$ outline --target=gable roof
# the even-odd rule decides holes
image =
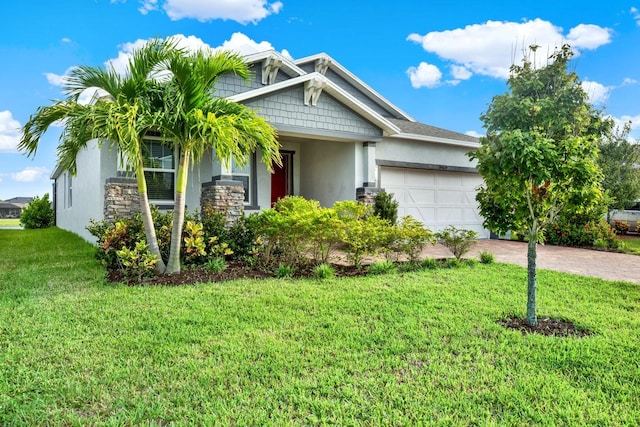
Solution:
[[[327,92],[372,123],[380,127],[386,136],[397,138],[433,142],[475,148],[479,146],[478,139],[468,135],[420,123],[378,93],[327,54],[320,53],[295,60],[288,58],[274,50],[268,50],[245,56],[245,60],[250,63],[262,62],[263,82],[264,86],[228,97],[230,101],[243,102],[301,84],[305,84],[305,103],[314,105],[323,90]],[[394,114],[396,118],[384,117],[329,78],[325,74],[329,69],[383,109]],[[274,84],[274,78],[265,77],[264,73],[272,73],[274,77],[280,69],[291,78]],[[308,72],[301,67],[312,63],[314,72]]]
[[[314,72],[252,90],[233,95],[227,98],[229,101],[240,102],[247,101],[253,98],[261,97],[290,87],[305,84],[305,103],[314,103],[314,97],[318,97],[322,91],[325,91],[360,115],[379,127],[388,135],[399,133],[400,129],[390,119],[382,116],[360,101],[325,76],[316,72]]]
[[[374,101],[387,110],[392,111],[400,117],[412,122],[416,120],[381,95],[357,77],[329,55],[325,53],[314,54],[294,61],[295,65],[301,65],[309,63],[321,64],[330,69],[343,78]],[[316,71],[318,71],[318,65],[316,65]]]
[[[31,197],[16,197],[9,199],[5,200],[5,202],[17,204],[19,203],[22,204],[28,204],[34,199]]]

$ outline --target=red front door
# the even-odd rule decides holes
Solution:
[[[271,177],[271,206],[279,199],[292,194],[291,175],[292,153],[288,152],[281,152],[282,163],[281,167],[274,165],[274,171]]]

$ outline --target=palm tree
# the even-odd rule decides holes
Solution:
[[[89,140],[98,138],[99,144],[106,142],[115,145],[123,160],[135,170],[140,198],[142,216],[146,239],[151,251],[158,259],[154,269],[163,274],[166,268],[160,253],[147,195],[147,188],[143,168],[143,136],[154,127],[161,108],[161,83],[152,78],[154,74],[161,70],[167,59],[179,52],[171,41],[155,40],[134,52],[128,63],[128,68],[124,75],[118,74],[111,65],[107,68],[82,66],[73,70],[62,87],[68,98],[37,109],[23,128],[23,135],[17,148],[30,156],[35,155],[41,138],[52,124],[63,121],[65,126],[60,138],[58,154],[60,164],[75,175],[77,154],[86,147]],[[97,94],[88,105],[79,104],[80,96],[88,89],[98,89]]]
[[[250,154],[260,148],[262,155],[262,160],[271,172],[273,161],[280,165],[279,144],[276,138],[276,131],[266,121],[244,105],[228,101],[214,96],[215,84],[221,76],[232,73],[247,81],[251,76],[249,67],[238,54],[224,51],[216,53],[201,51],[190,55],[183,52],[178,52],[170,58],[167,69],[172,73],[171,82],[164,88],[165,100],[164,105],[168,110],[160,116],[158,126],[164,137],[178,147],[179,155],[170,252],[166,273],[180,272],[180,248],[185,209],[185,195],[189,166],[200,161],[206,150],[213,150],[219,160],[229,166],[232,160],[242,166],[248,161]]]

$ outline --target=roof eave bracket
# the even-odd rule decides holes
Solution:
[[[270,85],[274,83],[279,70],[283,64],[283,60],[274,56],[268,56],[262,63],[262,85]]]
[[[305,82],[304,91],[304,105],[309,105],[316,106],[319,98],[325,86],[325,81],[321,78],[315,77]]]

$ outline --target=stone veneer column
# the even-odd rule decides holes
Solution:
[[[129,178],[110,178],[106,180],[104,198],[104,219],[109,223],[113,224],[117,218],[130,217],[135,213],[140,211],[140,199],[136,180]]]
[[[225,214],[227,227],[231,225],[244,214],[244,188],[242,182],[222,179],[218,180],[214,179],[212,182],[204,183],[202,185],[200,204],[202,212],[205,212],[205,208],[212,207],[215,212],[220,212]]]
[[[384,191],[384,189],[375,187],[360,187],[356,189],[356,200],[372,206],[375,204],[375,198],[377,194]]]

